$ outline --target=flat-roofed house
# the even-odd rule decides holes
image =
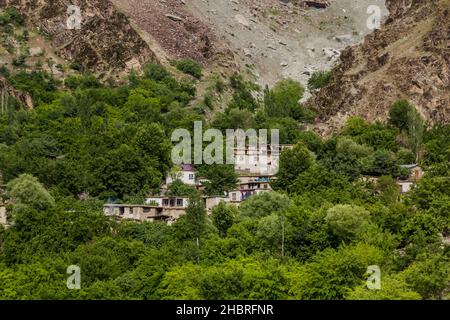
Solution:
[[[289,150],[293,148],[293,145],[274,145],[268,144],[264,149],[256,146],[248,145],[244,147],[239,146],[234,148],[235,168],[236,171],[244,173],[260,175],[274,175],[277,173],[279,164],[279,157],[284,150]]]
[[[108,204],[104,205],[104,211],[105,215],[119,218],[120,219],[129,219],[143,222],[144,221],[163,221],[168,222],[173,221],[185,214],[185,211],[189,203],[189,199],[185,197],[150,197],[145,200],[145,205],[127,204]]]
[[[176,168],[167,174],[166,179],[166,184],[167,186],[171,184],[175,181],[177,180],[181,180],[184,184],[196,186],[196,170],[193,165],[185,164],[184,164]]]
[[[182,197],[160,196],[152,196],[154,197],[149,197],[145,199],[145,203],[148,205],[153,205],[164,208],[186,208],[189,204],[189,198],[187,197]]]
[[[237,189],[228,191],[229,202],[234,203],[239,203],[247,199],[252,196],[260,193],[273,191],[272,190],[270,183],[273,179],[269,177],[265,176],[255,176],[251,177],[239,177],[240,182]]]
[[[155,206],[143,205],[119,204],[107,204],[103,206],[105,215],[122,219],[126,219],[140,221],[142,222],[147,221],[166,221],[172,218],[168,213],[169,212],[164,212],[163,208]]]

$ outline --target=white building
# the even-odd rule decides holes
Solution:
[[[158,207],[167,208],[187,208],[189,204],[189,198],[187,197],[177,197],[155,196],[153,197],[149,197],[145,199],[146,206],[147,205],[153,205]]]
[[[176,180],[181,180],[184,184],[191,185],[196,185],[196,172],[195,168],[191,165],[181,165],[178,169],[174,170],[167,175],[166,180],[166,184],[167,186],[171,184]]]
[[[258,175],[274,175],[278,172],[279,160],[282,151],[292,149],[294,145],[273,145],[269,144],[266,148],[260,148],[248,145],[243,148],[241,147],[235,147],[234,151],[235,163],[235,171]]]

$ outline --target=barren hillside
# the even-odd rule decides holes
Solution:
[[[110,74],[116,75],[122,71],[133,68],[138,68],[144,63],[150,61],[156,61],[156,57],[148,45],[131,26],[127,17],[116,9],[109,0],[78,0],[68,3],[64,1],[50,1],[0,0],[0,9],[15,5],[26,18],[26,26],[30,36],[28,46],[37,45],[34,49],[42,51],[47,50],[41,54],[47,58],[51,57],[55,59],[62,58],[67,61],[78,64],[102,76]],[[69,17],[68,8],[69,4],[79,6],[82,20],[80,29],[67,29],[67,21]],[[10,38],[5,45],[21,50],[20,45],[15,39]],[[58,57],[52,57],[52,53],[48,51],[53,51]],[[55,61],[55,63],[62,63],[62,61]]]
[[[317,110],[319,115],[315,129],[325,135],[335,131],[342,127],[349,116],[360,116],[372,121],[386,119],[389,107],[396,100],[403,98],[411,100],[426,119],[432,122],[437,121],[448,122],[450,115],[450,0],[400,1],[388,0],[387,4],[392,14],[380,30],[366,37],[362,44],[345,50],[340,61],[340,66],[336,71],[330,84],[309,101],[309,106]]]
[[[291,77],[305,84],[311,73],[316,70],[328,69],[335,61],[343,49],[349,45],[356,44],[367,34],[371,32],[366,26],[368,5],[377,5],[381,8],[383,15],[387,13],[383,0],[364,0],[355,2],[350,0],[316,1],[243,0],[237,1],[188,0],[184,1],[176,0],[157,1],[153,0],[132,0],[128,1],[112,0],[115,5],[132,19],[143,33],[147,35],[151,42],[160,48],[165,58],[177,58],[188,57],[196,59],[206,65],[218,65],[228,68],[245,70],[254,76],[254,80],[264,85],[271,84],[284,77]],[[323,3],[323,7],[315,8],[314,3],[318,4]]]

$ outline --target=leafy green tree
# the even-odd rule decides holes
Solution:
[[[286,256],[285,255],[285,250],[287,238],[291,236],[292,230],[290,225],[286,219],[284,212],[279,213],[274,213],[268,216],[264,217],[259,220],[258,230],[256,235],[263,249],[266,249],[270,252],[275,253],[282,257]]]
[[[421,151],[425,127],[424,126],[424,121],[422,117],[414,107],[409,110],[407,114],[408,120],[408,131],[409,137],[413,152],[416,156],[416,164],[420,160],[421,156]]]
[[[288,196],[277,192],[265,192],[253,196],[244,201],[239,207],[239,211],[243,217],[249,217],[258,218],[268,216],[276,212],[281,212],[285,210],[290,204],[290,200]]]
[[[285,190],[289,190],[289,187],[294,180],[303,172],[313,165],[315,161],[314,157],[310,151],[302,144],[296,144],[292,150],[287,150],[281,153],[278,172],[277,176],[277,180],[273,183],[274,187]]]
[[[331,160],[329,165],[337,172],[347,174],[350,178],[355,179],[366,169],[370,168],[373,164],[370,160],[369,156],[371,156],[373,152],[372,148],[368,146],[359,144],[350,138],[343,137],[338,140],[336,146],[336,153],[335,158]]]
[[[380,197],[384,204],[392,204],[396,202],[397,202],[400,196],[400,190],[397,184],[397,183],[392,177],[388,176],[382,176],[377,180],[376,185],[376,190],[380,193]]]
[[[380,290],[372,290],[368,289],[366,284],[354,288],[346,295],[346,299],[351,300],[420,300],[421,298],[420,294],[412,290],[408,285],[405,280],[403,276],[395,274],[396,275],[390,275],[382,276],[382,282]]]
[[[389,111],[389,120],[388,120],[390,124],[400,129],[401,130],[407,130],[409,125],[408,115],[410,111],[410,110],[414,108],[407,100],[399,100],[392,105]]]
[[[143,191],[149,191],[152,187],[154,188],[158,187],[163,175],[148,163],[145,163],[143,158],[131,147],[124,144],[118,148],[107,153],[103,161],[98,163],[105,190],[113,192],[120,198],[127,194],[129,195],[136,194]]]
[[[345,241],[351,240],[362,226],[364,223],[368,223],[370,215],[370,213],[361,207],[349,205],[336,205],[328,210],[325,219],[329,226],[331,231],[335,234],[341,239]]]
[[[300,106],[300,101],[304,93],[304,88],[296,81],[292,79],[287,79],[278,82],[271,91],[266,87],[264,101],[265,110],[268,116],[274,118],[291,117],[297,120],[307,120],[311,117],[301,104]]]
[[[177,196],[190,197],[195,195],[198,193],[197,189],[193,186],[185,184],[181,181],[182,180],[177,179],[170,184],[166,193],[167,196]]]
[[[193,236],[196,241],[197,250],[199,250],[200,246],[201,235],[205,227],[207,217],[203,201],[199,196],[194,196],[189,199],[189,204],[186,210],[186,220],[188,227],[191,231]]]
[[[8,194],[10,198],[14,201],[15,205],[24,205],[39,210],[45,210],[50,208],[55,205],[55,200],[38,180],[34,177],[30,175],[26,174],[22,174],[17,178],[9,182],[7,186]]]
[[[170,73],[164,67],[164,66],[157,64],[148,64],[143,67],[144,77],[157,81],[162,81],[167,78],[170,77]]]
[[[82,274],[82,280],[84,284],[88,286],[98,281],[112,280],[118,277],[128,270],[133,268],[137,263],[144,252],[144,246],[142,242],[134,241],[127,241],[123,239],[116,239],[109,237],[105,237],[78,247],[76,250],[69,255],[70,265],[76,265],[80,267]]]
[[[441,254],[433,255],[429,257],[421,257],[411,265],[407,269],[403,271],[406,281],[410,287],[421,295],[423,299],[443,299],[444,290],[448,287],[450,280],[450,257]]]
[[[223,195],[227,191],[236,188],[238,180],[237,178],[237,174],[235,171],[233,166],[229,165],[223,165],[216,164],[212,165],[205,165],[199,167],[199,175],[208,179],[204,184],[205,186],[205,191],[207,195]]]
[[[253,95],[252,92],[259,91],[259,87],[252,83],[243,79],[242,75],[235,73],[230,78],[230,85],[234,92],[233,95],[232,100],[229,105],[230,109],[236,108],[242,110],[248,110],[254,112],[258,107],[258,102]]]
[[[228,230],[233,224],[235,220],[238,215],[238,209],[233,205],[227,205],[223,200],[219,204],[212,209],[212,219],[213,223],[218,230],[221,237],[226,237]]]
[[[369,245],[361,244],[357,244],[353,246],[346,246],[342,247],[337,250],[327,249],[319,253],[311,259],[311,262],[293,269],[288,277],[290,284],[290,289],[289,293],[296,299],[323,299],[330,300],[343,299],[350,289],[359,285],[362,281],[366,279],[365,274],[368,266],[373,265],[377,265],[381,266],[384,259],[384,253],[379,249]]]

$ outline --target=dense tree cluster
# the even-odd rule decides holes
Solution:
[[[391,111],[389,123],[370,123],[358,118],[350,118],[342,133],[325,140],[301,128],[312,116],[299,102],[304,89],[292,79],[265,90],[263,100],[253,93],[258,89],[238,76],[233,76],[226,90],[233,92],[229,107],[209,124],[218,128],[282,128],[282,142],[296,144],[292,150],[283,152],[277,181],[272,184],[275,191],[251,197],[238,207],[221,202],[208,217],[196,190],[177,181],[168,190],[169,194],[191,196],[188,212],[172,225],[111,220],[102,214],[102,205],[108,198],[134,202],[158,187],[170,169],[171,131],[176,128],[192,129],[193,120],[205,120],[202,114],[189,106],[196,93],[193,86],[175,78],[161,66],[147,66],[142,76],[132,73],[127,84],[117,87],[105,86],[89,76],[71,77],[62,85],[43,73],[20,73],[11,75],[10,81],[23,90],[31,92],[38,104],[34,110],[25,110],[13,102],[0,117],[0,173],[5,184],[10,228],[0,228],[0,299],[448,299],[450,275],[450,250],[443,237],[448,237],[450,225],[449,125],[438,125],[427,129],[408,103],[399,102]],[[198,169],[208,179],[207,194],[220,194],[236,185],[236,175],[230,166],[205,166]],[[401,195],[395,180],[408,174],[399,165],[419,161],[427,174],[408,195]],[[381,290],[369,290],[366,285],[367,267],[378,265],[382,273]],[[70,290],[66,287],[67,269],[72,264],[81,268],[81,290]],[[374,182],[366,176],[377,176]]]

